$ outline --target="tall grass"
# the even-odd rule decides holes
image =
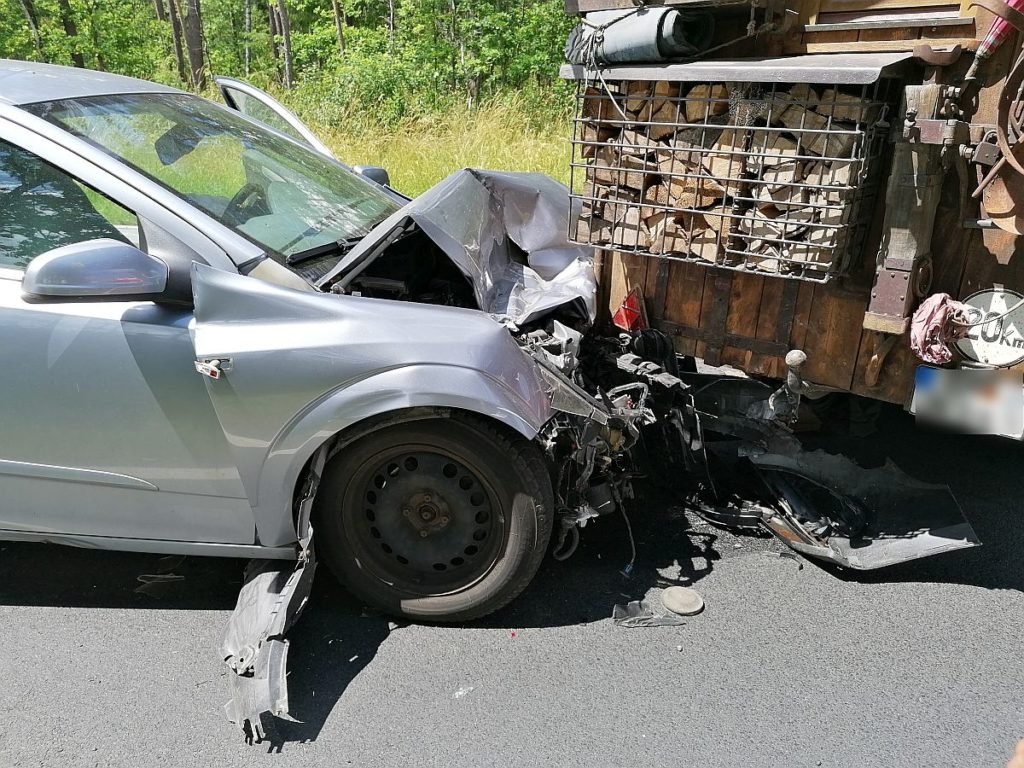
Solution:
[[[541,172],[567,184],[569,175],[571,123],[568,114],[553,117],[550,122],[539,125],[526,104],[513,98],[486,104],[472,109],[456,107],[441,115],[408,120],[395,127],[362,127],[355,131],[346,131],[343,126],[311,123],[311,128],[345,163],[381,166],[388,170],[394,187],[405,194],[417,195],[456,170],[468,167],[495,170],[530,171]]]

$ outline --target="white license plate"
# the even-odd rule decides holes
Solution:
[[[914,394],[910,410],[922,421],[968,433],[1000,435],[1020,439],[1024,436],[1024,387],[1020,371],[969,369],[943,369],[921,366],[916,369]]]

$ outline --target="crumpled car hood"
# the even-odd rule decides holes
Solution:
[[[341,262],[318,282],[319,288],[338,283],[343,288],[377,256],[389,235],[412,221],[439,246],[471,283],[480,309],[520,325],[565,304],[577,303],[592,322],[596,315],[596,278],[590,249],[571,243],[567,236],[571,211],[568,188],[543,174],[500,172],[465,169],[452,174],[375,227]]]

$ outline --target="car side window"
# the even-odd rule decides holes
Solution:
[[[77,242],[100,238],[113,238],[139,246],[138,221],[133,213],[33,154],[0,139],[0,267],[23,269],[36,257],[51,249]]]

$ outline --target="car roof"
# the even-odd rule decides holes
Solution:
[[[132,93],[183,93],[177,89],[147,81],[109,73],[79,68],[16,60],[0,59],[0,102],[18,105],[90,96]]]

